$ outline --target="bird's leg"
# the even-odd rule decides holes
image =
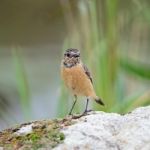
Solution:
[[[85,114],[88,110],[87,111],[88,107],[89,99],[87,97],[87,99],[86,107],[84,112]]]
[[[82,114],[81,116],[83,116],[87,114],[87,112],[89,112],[93,110],[88,110],[88,106],[89,100],[87,97],[87,101],[85,110]]]
[[[75,99],[71,109],[69,113],[70,116],[72,113],[72,111],[75,105],[77,100],[77,96],[75,95],[74,94]]]
[[[85,111],[81,114],[76,116],[72,116],[73,119],[77,119],[81,117],[86,115],[88,111],[89,112],[93,110],[88,110],[88,106],[89,100],[87,97],[87,101]]]
[[[88,107],[89,99],[87,97],[87,100],[85,110],[82,114],[81,116],[85,115],[88,111],[88,109],[87,111]]]

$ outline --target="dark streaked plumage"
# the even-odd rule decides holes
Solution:
[[[93,84],[92,78],[90,73],[86,65],[83,65],[84,70],[89,79],[90,79],[92,84]]]

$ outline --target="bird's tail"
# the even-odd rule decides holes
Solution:
[[[94,100],[97,102],[97,103],[104,106],[105,105],[102,100],[98,97]]]

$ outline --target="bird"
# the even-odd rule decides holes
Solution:
[[[88,107],[89,99],[93,99],[96,102],[101,105],[104,105],[103,101],[96,95],[93,85],[93,80],[91,74],[86,65],[83,64],[80,56],[80,52],[78,49],[72,48],[68,48],[64,53],[64,55],[61,64],[61,76],[64,82],[64,83],[69,90],[74,96],[75,99],[74,100],[73,104],[69,113],[69,115],[72,115],[72,112],[75,105],[77,101],[78,96],[85,96],[87,100],[85,109],[83,113],[83,115],[87,113],[88,111]]]

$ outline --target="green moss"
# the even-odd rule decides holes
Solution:
[[[29,133],[28,140],[31,140],[33,143],[39,141],[41,139],[39,134],[38,133],[34,133],[34,132],[30,134]]]
[[[2,132],[0,132],[0,147],[2,147],[7,150],[12,149],[16,149],[16,150],[21,148],[23,150],[28,150],[33,149],[31,150],[36,150],[40,148],[52,148],[56,147],[59,143],[62,143],[65,138],[65,136],[60,130],[62,127],[70,125],[72,122],[73,124],[72,120],[68,119],[61,119],[57,120],[48,120],[32,122],[27,124],[23,124],[14,128],[9,129],[5,130]],[[28,134],[22,134],[18,135],[17,132],[21,127],[28,125],[31,125],[29,124],[33,124],[32,128],[32,132]]]
[[[60,133],[59,136],[60,136],[60,140],[63,141],[65,139],[65,135],[62,133]]]

